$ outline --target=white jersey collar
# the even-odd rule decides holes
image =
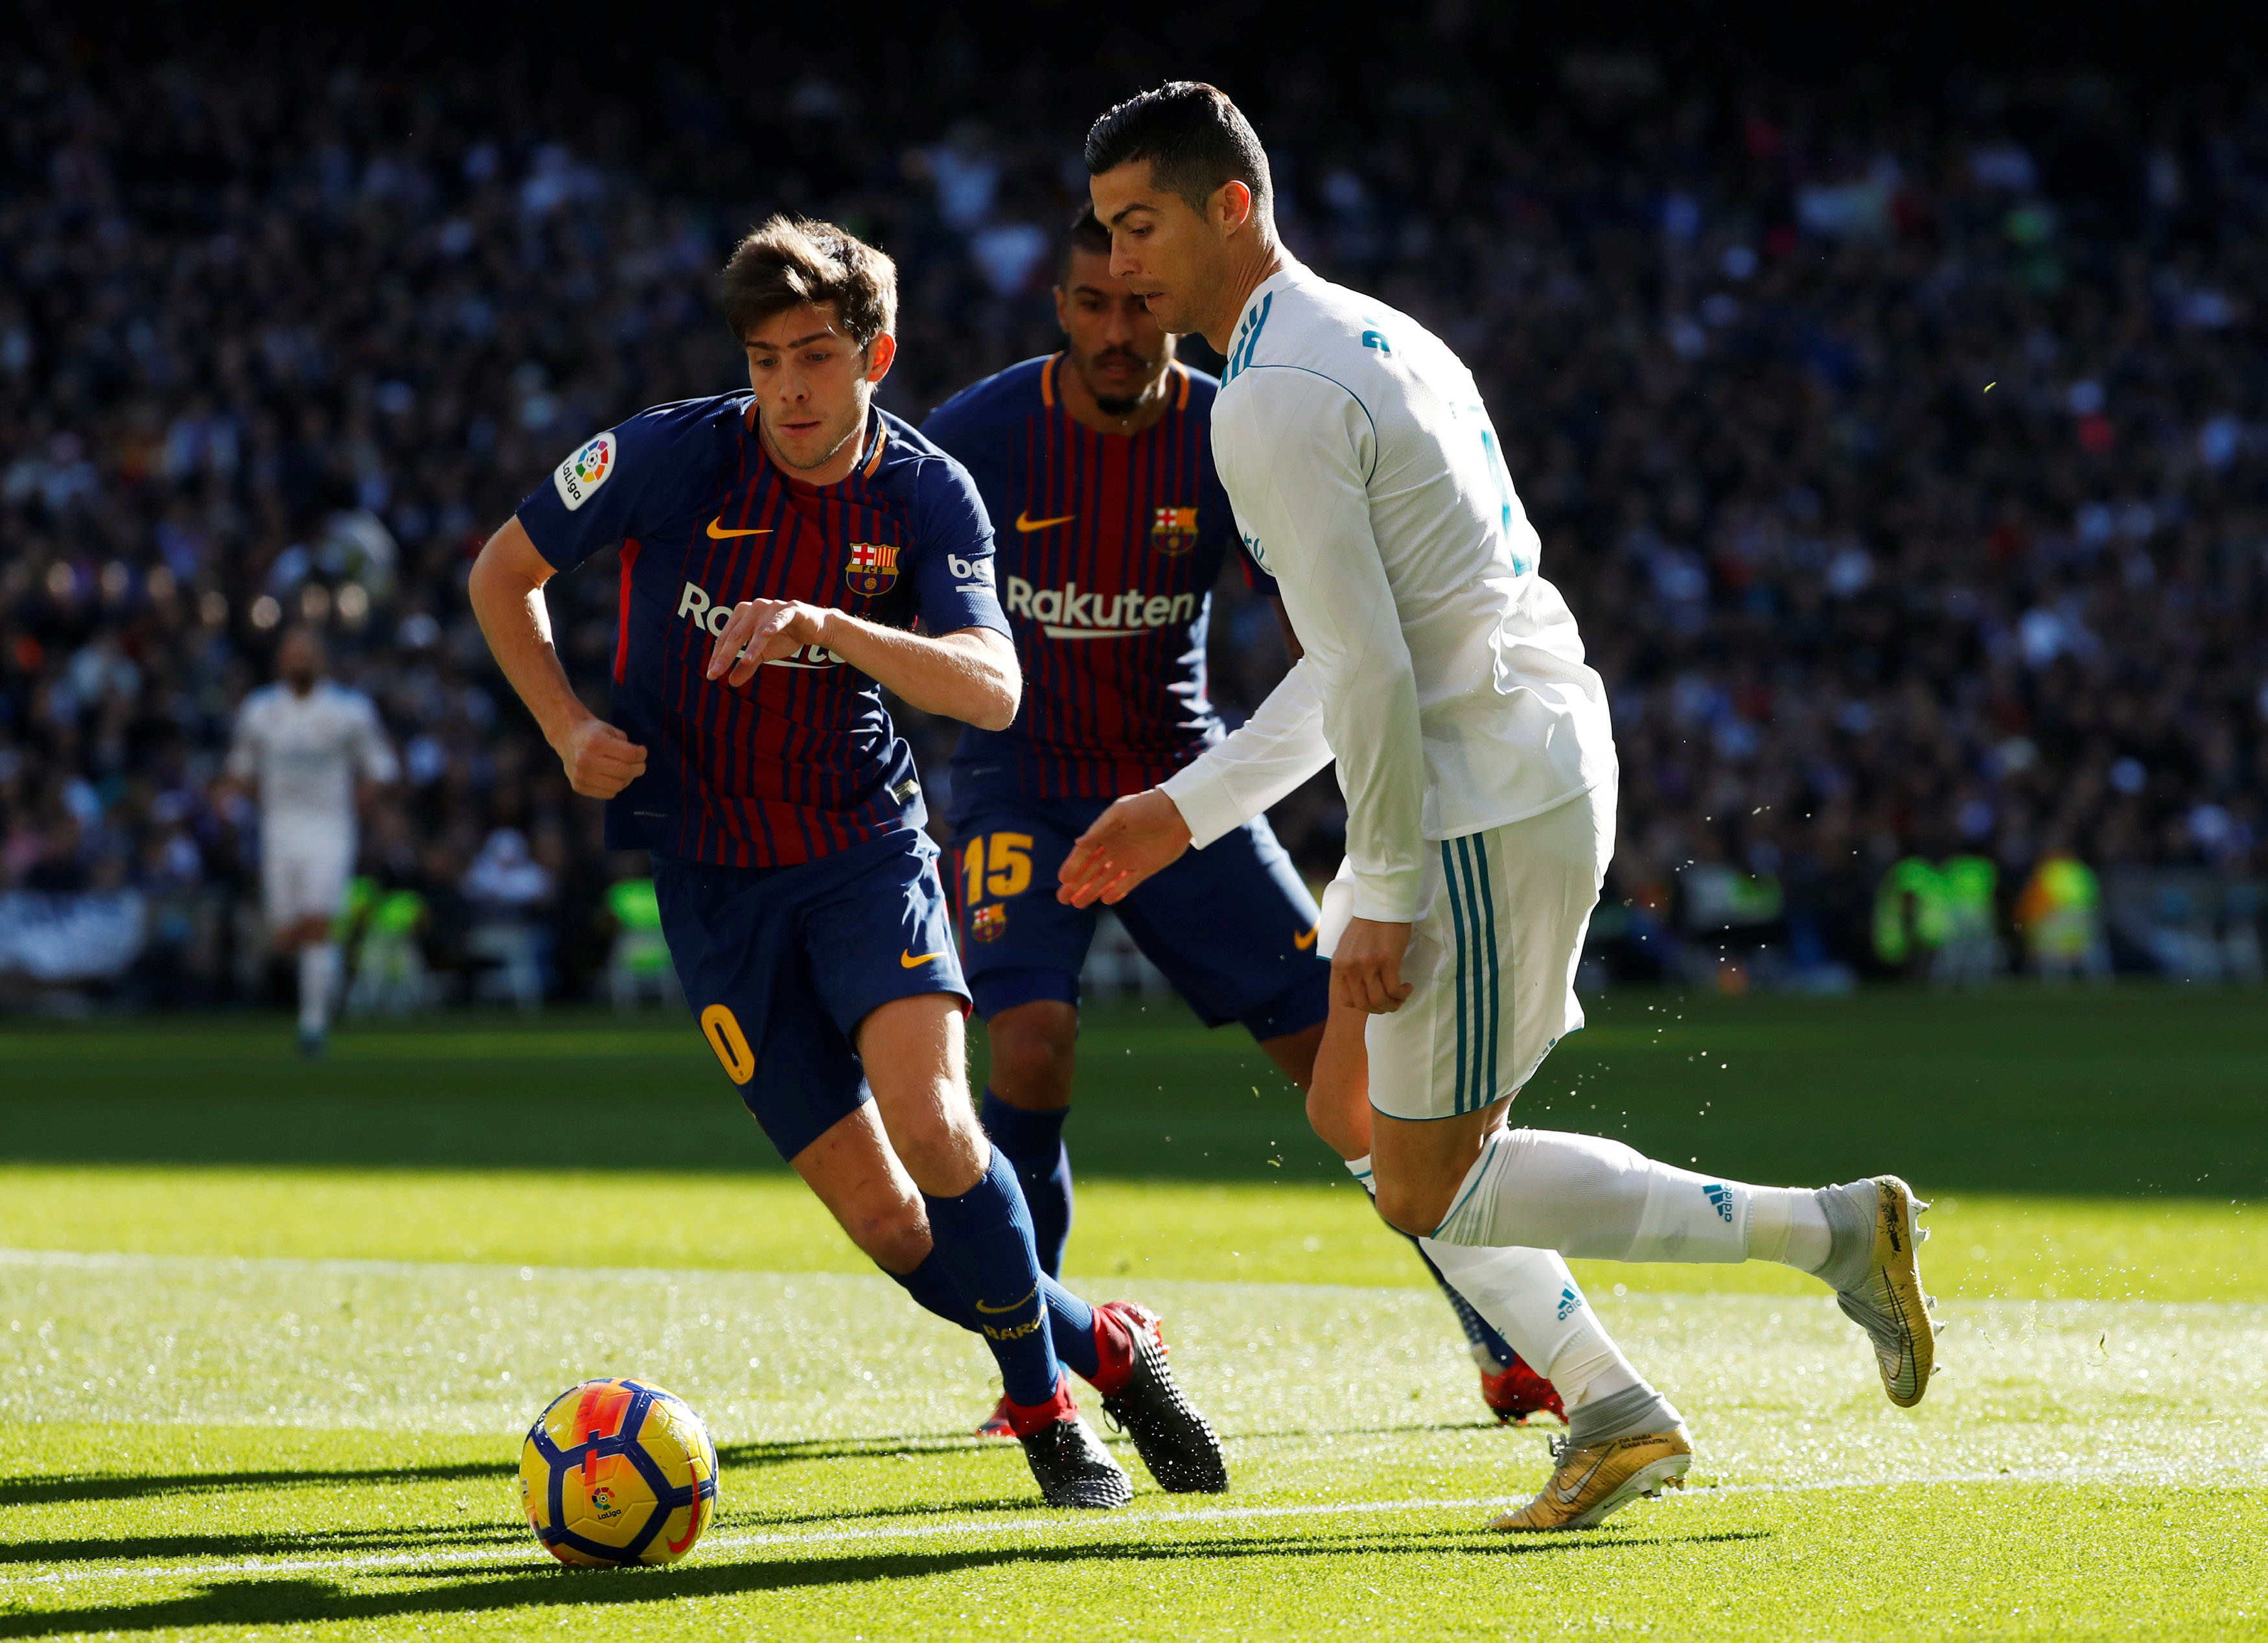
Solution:
[[[1313,277],[1304,267],[1294,260],[1265,280],[1253,291],[1234,328],[1221,377],[1224,387],[1252,363],[1270,313],[1274,297],[1306,277]]]

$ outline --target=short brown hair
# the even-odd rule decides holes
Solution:
[[[861,350],[894,327],[896,299],[895,268],[889,257],[840,227],[822,221],[776,214],[741,239],[724,268],[722,278],[725,318],[736,340],[744,342],[752,329],[779,313],[806,304],[834,306],[837,322]]]

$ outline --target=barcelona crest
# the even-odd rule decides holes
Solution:
[[[858,542],[850,545],[845,571],[846,585],[854,594],[872,598],[887,593],[897,581],[899,545]]]
[[[1198,526],[1198,510],[1195,507],[1160,507],[1154,508],[1149,542],[1154,550],[1164,555],[1175,556],[1189,551],[1196,542]]]
[[[997,939],[1005,932],[1007,910],[1005,903],[995,903],[977,907],[970,910],[968,921],[968,935],[974,941],[989,942]]]

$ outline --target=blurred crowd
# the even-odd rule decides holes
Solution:
[[[1647,55],[1572,55],[1516,107],[1452,51],[1440,70],[1367,83],[1359,122],[1329,63],[1233,84],[1271,148],[1284,236],[1301,258],[1429,323],[1477,372],[1523,498],[1612,693],[1623,771],[1620,849],[1608,903],[1652,930],[1695,932],[1694,885],[1771,895],[1808,963],[1875,964],[1877,888],[1901,859],[1972,857],[1996,865],[2006,905],[2046,858],[2256,873],[2268,847],[2268,98],[2145,117],[2110,81],[2075,76],[1928,98],[1697,94]],[[601,98],[586,84],[462,69],[379,77],[343,62],[183,59],[120,68],[34,48],[0,72],[0,891],[138,890],[153,910],[138,986],[184,1001],[256,990],[256,817],[220,771],[233,711],[294,621],[327,630],[337,674],[376,699],[406,772],[368,811],[363,867],[380,888],[416,889],[435,973],[470,975],[472,934],[497,910],[541,925],[548,989],[591,991],[615,934],[607,888],[644,867],[603,851],[595,806],[577,799],[489,660],[462,594],[469,557],[521,496],[585,435],[645,404],[731,388],[738,359],[715,313],[711,281],[732,238],[770,209],[839,219],[898,258],[902,353],[883,402],[915,417],[967,381],[1054,343],[1047,291],[1057,231],[1083,183],[1075,144],[1101,100],[1046,44],[1005,77],[946,40],[914,78],[803,77],[746,95],[696,68],[659,70]],[[1271,621],[1228,586],[1215,609],[1213,689],[1233,722],[1284,666]],[[552,585],[564,659],[602,711],[615,578],[596,564]],[[1326,782],[1294,796],[1278,824],[1311,873],[1336,865],[1340,814]],[[952,730],[907,718],[924,763],[941,763]]]

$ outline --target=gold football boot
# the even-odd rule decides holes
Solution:
[[[1653,1498],[1664,1485],[1681,1488],[1694,1455],[1688,1434],[1682,1426],[1671,1432],[1635,1435],[1576,1448],[1566,1437],[1554,1437],[1550,1441],[1556,1471],[1542,1491],[1523,1507],[1494,1519],[1489,1528],[1506,1532],[1588,1529],[1598,1524],[1610,1514],[1640,1496]]]
[[[1857,1201],[1874,1224],[1873,1249],[1865,1274],[1856,1287],[1837,1292],[1839,1308],[1870,1336],[1887,1396],[1898,1407],[1911,1407],[1922,1400],[1933,1371],[1935,1333],[1944,1327],[1928,1315],[1934,1299],[1923,1293],[1918,1275],[1918,1246],[1928,1234],[1916,1227],[1916,1216],[1929,1205],[1915,1198],[1910,1187],[1898,1177],[1886,1175],[1832,1190]]]

